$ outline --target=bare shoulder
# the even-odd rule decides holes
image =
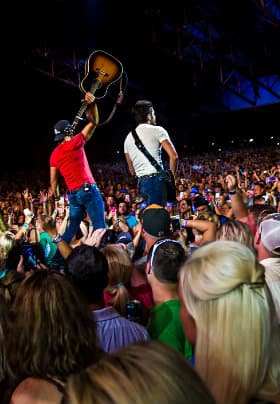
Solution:
[[[20,383],[14,391],[11,398],[11,404],[46,404],[48,403],[57,404],[61,403],[61,401],[63,394],[57,389],[56,385],[52,384],[47,380],[36,378],[29,377],[31,378],[27,378]]]

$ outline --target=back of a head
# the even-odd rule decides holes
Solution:
[[[100,250],[103,253],[107,260],[109,268],[109,275],[108,284],[115,287],[116,283],[122,282],[125,284],[129,284],[131,277],[133,264],[127,250],[118,245],[114,244],[109,244]]]
[[[179,270],[186,259],[185,251],[182,245],[178,241],[170,239],[164,239],[158,241],[153,245],[148,254],[148,261],[150,264],[150,269],[149,273],[153,273],[158,280],[163,283],[177,283]]]
[[[159,205],[153,204],[146,207],[143,212],[141,212],[140,218],[142,222],[142,227],[146,233],[150,236],[154,238],[161,238],[170,236],[170,231],[171,221],[170,216],[166,209]]]
[[[254,237],[252,232],[248,224],[237,220],[229,220],[224,223],[219,227],[217,229],[216,236],[216,240],[227,240],[236,241],[241,243],[254,250]]]
[[[260,239],[262,243],[268,252],[274,256],[280,256],[280,213],[271,213],[273,214],[266,215],[260,223],[259,228]]]
[[[66,135],[66,129],[70,127],[71,123],[67,120],[60,120],[56,122],[54,126],[54,134],[55,136],[54,141],[57,142],[61,142],[64,138]]]
[[[86,245],[81,245],[74,248],[66,261],[65,273],[67,278],[77,287],[90,304],[99,300],[103,293],[104,288],[108,285],[108,263],[104,254],[97,248]]]
[[[5,263],[9,255],[9,253],[15,245],[16,243],[15,239],[15,235],[11,232],[9,231],[3,231],[5,232],[0,231],[0,273],[5,264]]]
[[[133,112],[135,119],[137,123],[142,123],[147,121],[148,117],[148,115],[152,113],[153,109],[153,103],[147,100],[138,100],[134,106],[133,108]]]
[[[214,400],[207,388],[198,375],[181,354],[166,344],[159,341],[152,340],[142,344],[133,344],[119,350],[103,358],[96,366],[94,365],[77,375],[73,375],[68,381],[66,388],[67,394],[67,404],[86,404],[90,402],[97,404],[115,404],[119,403],[126,404],[152,404],[156,403],[167,404],[171,403],[182,404],[214,404]]]
[[[259,387],[265,384],[264,375],[279,374],[280,364],[279,352],[272,352],[275,348],[275,341],[279,335],[279,330],[274,329],[275,311],[269,290],[264,280],[264,268],[257,260],[256,255],[250,248],[238,242],[219,240],[202,246],[194,251],[182,267],[179,276],[179,284],[180,294],[189,314],[194,320],[196,327],[196,368],[201,376],[205,381],[219,403],[225,402],[232,403],[246,403],[259,392]],[[275,381],[270,380],[265,388],[269,385],[268,391],[275,393],[276,386]],[[273,373],[268,373],[268,366],[275,366]],[[236,362],[236,351],[242,360]],[[219,360],[219,371],[215,365]],[[269,364],[267,358],[271,360]]]
[[[23,378],[29,375],[37,376],[43,374],[60,378],[64,377],[88,365],[97,357],[96,332],[96,325],[86,303],[71,283],[58,271],[44,269],[36,271],[22,281],[17,291],[10,313],[8,332],[8,350],[11,363],[17,378]]]
[[[210,211],[211,209],[209,205],[209,202],[203,197],[205,196],[198,194],[200,195],[195,196],[194,200],[193,201],[194,206],[196,209],[201,206],[207,206],[207,207]]]
[[[249,207],[249,211],[253,218],[255,224],[258,225],[259,223],[262,219],[265,216],[272,213],[276,213],[276,209],[273,206],[269,205],[265,205],[254,204],[253,206]]]

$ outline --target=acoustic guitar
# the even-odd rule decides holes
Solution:
[[[80,88],[83,93],[90,92],[94,95],[96,99],[101,99],[105,96],[110,85],[118,81],[122,77],[123,71],[123,67],[120,61],[107,52],[100,50],[98,50],[91,53],[88,58],[85,67],[85,75],[80,84]],[[65,134],[70,136],[74,135],[77,126],[81,120],[88,106],[88,102],[83,102],[71,125],[65,129]]]

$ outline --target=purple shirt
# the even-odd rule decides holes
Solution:
[[[104,309],[91,311],[96,321],[98,338],[100,347],[106,352],[112,352],[120,348],[131,344],[149,340],[149,335],[147,329],[143,326],[135,322],[129,320],[122,316],[112,307],[105,307]]]

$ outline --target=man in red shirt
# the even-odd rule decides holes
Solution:
[[[91,93],[86,93],[85,100],[89,105],[86,114],[89,121],[79,133],[73,136],[66,130],[69,125],[70,128],[70,122],[65,120],[58,121],[54,126],[55,136],[55,142],[59,142],[51,154],[50,159],[50,184],[56,199],[59,198],[58,173],[63,177],[69,192],[70,216],[70,222],[62,238],[69,243],[78,230],[82,219],[88,214],[95,230],[101,228],[106,228],[104,216],[104,201],[95,181],[88,162],[84,147],[85,143],[90,140],[99,122],[99,116],[95,98]]]

